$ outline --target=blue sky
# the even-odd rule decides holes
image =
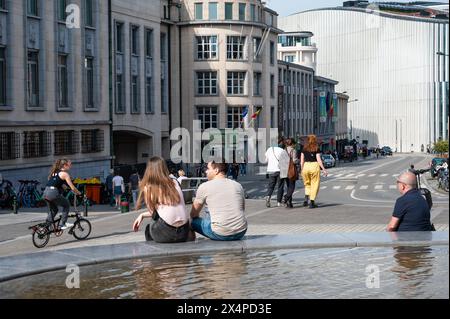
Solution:
[[[344,0],[282,0],[266,0],[267,6],[272,9],[278,12],[280,16],[286,16],[298,12],[310,9],[329,7],[342,6]],[[449,0],[436,0],[439,2],[449,3]],[[379,2],[391,2],[393,1],[381,0]],[[404,1],[395,0],[398,2],[402,2]],[[372,0],[368,1],[373,2]]]

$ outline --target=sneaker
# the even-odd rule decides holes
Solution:
[[[64,230],[70,228],[74,226],[75,225],[67,222],[66,221],[65,226],[64,224],[61,228],[61,230]]]
[[[283,205],[281,202],[277,202],[277,206],[280,207]]]

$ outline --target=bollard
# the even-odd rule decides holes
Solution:
[[[129,202],[125,201],[123,202],[121,202],[121,208],[120,206],[121,213],[126,213],[130,211],[129,208]]]

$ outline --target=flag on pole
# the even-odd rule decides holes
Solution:
[[[262,110],[262,107],[258,107],[255,113],[251,116],[251,120],[250,124],[251,126],[258,117]]]
[[[259,115],[262,109],[263,108],[258,108],[256,112],[253,114],[251,118],[253,119],[251,120],[255,120]]]
[[[249,125],[249,111],[248,106],[245,106],[243,110],[242,115],[241,125],[243,128],[244,129],[248,129]]]

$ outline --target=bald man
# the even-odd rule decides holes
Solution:
[[[397,189],[403,195],[397,199],[392,217],[387,227],[387,231],[391,232],[396,231],[431,231],[432,229],[430,219],[430,209],[425,199],[417,188],[416,176],[412,173],[408,171],[400,175],[397,180]]]

